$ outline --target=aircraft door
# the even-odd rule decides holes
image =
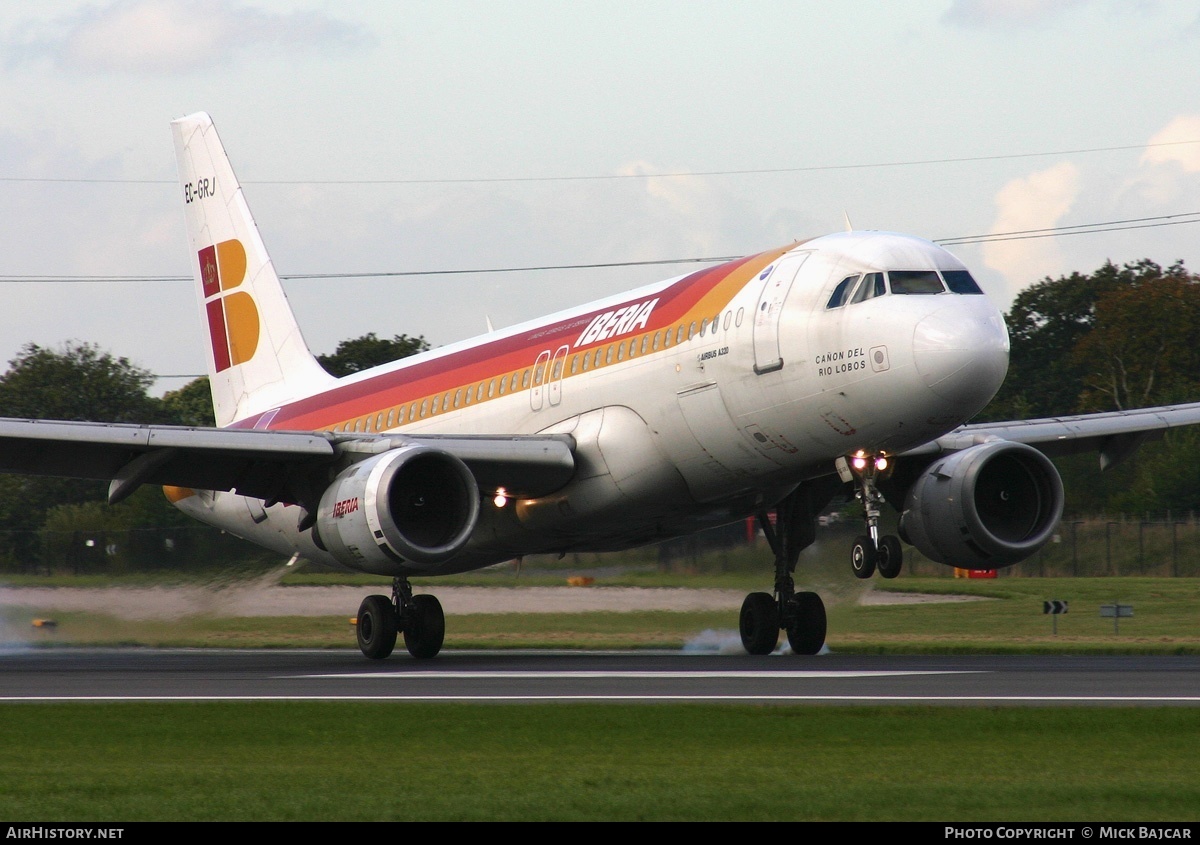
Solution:
[[[779,326],[785,300],[799,269],[812,252],[784,255],[765,276],[763,287],[756,307],[753,325],[754,372],[760,375],[782,369],[784,363],[781,354],[779,340]]]
[[[548,373],[548,401],[551,406],[556,406],[561,402],[562,394],[562,381],[565,374],[566,360],[569,349],[568,345],[562,345],[555,352]]]
[[[531,410],[538,411],[543,407],[544,402],[545,384],[551,352],[549,350],[545,350],[540,353],[535,362],[530,393]]]

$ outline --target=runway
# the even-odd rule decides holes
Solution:
[[[1200,656],[766,656],[641,652],[557,652],[447,651],[429,662],[398,655],[386,661],[368,661],[356,651],[77,649],[0,651],[0,702],[266,700],[532,702],[536,701],[709,702],[838,705],[918,704],[940,706],[1200,706]]]

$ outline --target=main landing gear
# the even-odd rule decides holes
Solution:
[[[900,540],[892,535],[879,536],[880,507],[884,499],[877,486],[877,481],[890,473],[890,462],[884,454],[873,455],[859,452],[847,458],[839,458],[837,464],[839,475],[843,481],[855,483],[857,488],[855,496],[863,505],[867,534],[856,537],[851,550],[851,567],[857,578],[868,579],[877,571],[881,577],[890,579],[899,576],[903,563],[903,553]]]
[[[406,648],[413,657],[424,659],[436,656],[444,643],[445,623],[443,610],[437,598],[429,594],[414,595],[406,577],[395,577],[391,596],[373,595],[366,597],[360,606],[356,623],[357,642],[365,657],[373,659],[386,659],[394,649],[398,635],[402,633]]]
[[[819,595],[813,592],[795,592],[793,574],[801,551],[815,540],[815,515],[812,489],[802,484],[775,507],[776,519],[773,527],[765,510],[758,513],[757,518],[775,556],[775,576],[774,595],[763,592],[749,593],[742,606],[739,625],[742,644],[750,654],[763,655],[771,653],[775,649],[781,628],[785,630],[790,647],[795,654],[816,655],[824,645],[827,625],[825,608]]]

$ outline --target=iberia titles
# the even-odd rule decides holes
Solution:
[[[595,317],[574,344],[575,348],[629,333],[639,328],[644,329],[659,298],[655,298],[647,301],[636,303],[617,309],[605,312]]]

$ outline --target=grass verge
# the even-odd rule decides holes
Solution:
[[[1200,743],[1200,711],[1188,708],[971,709],[711,706],[332,704],[296,703],[212,703],[7,706],[0,741],[0,816],[10,821],[269,820],[689,820],[1192,821],[1200,801],[1200,781],[1189,749]]]

